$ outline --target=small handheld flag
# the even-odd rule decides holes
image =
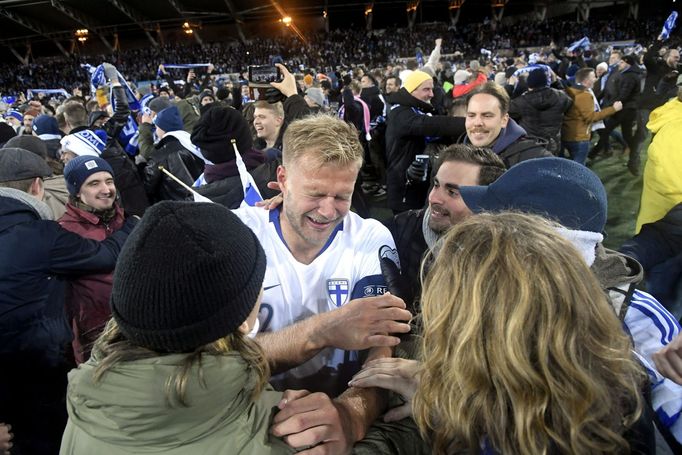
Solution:
[[[244,162],[237,148],[235,139],[231,139],[231,142],[234,149],[236,159],[236,163],[244,194],[244,199],[239,207],[254,206],[256,202],[262,201],[263,199],[253,178],[247,170]]]
[[[183,182],[171,173],[163,166],[159,166],[159,170],[165,174],[192,194],[193,198],[195,202],[207,202],[212,203],[213,201],[206,197],[198,193]]]
[[[673,11],[666,20],[663,25],[661,35],[662,40],[667,40],[669,37],[672,30],[674,29],[678,15],[678,11]]]

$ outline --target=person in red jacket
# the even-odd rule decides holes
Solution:
[[[79,156],[68,162],[64,170],[64,176],[69,194],[69,200],[66,206],[66,212],[59,220],[59,224],[66,229],[87,238],[102,241],[121,228],[125,223],[124,212],[118,203],[113,170],[105,160],[92,156]],[[92,346],[111,316],[109,305],[109,299],[111,291],[113,272],[81,275],[68,283],[66,294],[66,309],[74,334],[73,347],[75,360],[79,364],[88,360]]]

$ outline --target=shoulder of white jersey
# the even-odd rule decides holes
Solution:
[[[672,341],[680,332],[680,325],[676,318],[654,297],[643,291],[639,290],[635,290],[629,303],[629,310],[625,321],[627,325],[631,320],[646,319],[650,321],[652,326],[649,330],[655,332],[655,338],[661,341],[661,345],[665,345]]]
[[[231,210],[233,213],[239,217],[241,221],[249,227],[255,232],[265,228],[269,222],[270,211],[266,210],[261,207],[252,207],[249,206]]]
[[[390,245],[394,245],[393,237],[387,227],[377,220],[370,218],[363,218],[353,212],[349,212],[344,220],[344,225],[343,229],[346,234],[352,237],[353,242],[361,246],[365,242],[382,242]]]

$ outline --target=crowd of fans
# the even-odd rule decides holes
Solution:
[[[677,36],[659,34],[660,21],[593,21],[585,23],[551,20],[544,23],[432,25],[411,35],[388,29],[376,34],[347,30],[309,37],[307,45],[293,38],[259,39],[246,44],[170,45],[96,57],[105,62],[86,71],[80,58],[35,61],[23,72],[0,70],[7,94],[39,86],[68,90],[68,97],[48,92],[6,101],[0,132],[0,359],[7,372],[0,377],[0,454],[173,453],[289,453],[304,449],[331,454],[524,453],[678,453],[682,448],[682,289],[682,153],[682,87]],[[616,252],[603,246],[608,210],[606,189],[589,165],[614,150],[624,152],[631,179],[643,173],[644,186],[635,235]],[[250,83],[247,65],[275,61],[279,76],[273,83]],[[586,35],[594,42],[634,39],[641,45],[597,47],[587,42],[567,48]],[[170,70],[164,64],[191,62],[208,66]],[[138,91],[135,82],[159,79]],[[652,133],[646,162],[639,159]],[[379,206],[393,213],[376,220]]]
[[[32,88],[70,88],[77,85],[87,85],[88,75],[79,65],[83,63],[99,64],[103,61],[115,63],[129,81],[156,80],[158,63],[181,63],[210,62],[214,64],[218,73],[239,73],[249,65],[267,64],[278,55],[291,69],[302,65],[306,68],[332,68],[362,64],[372,67],[393,62],[398,58],[414,57],[417,47],[429,47],[435,38],[442,37],[445,41],[443,54],[461,53],[463,60],[478,57],[481,48],[497,51],[537,46],[548,46],[553,41],[564,45],[588,35],[595,42],[617,41],[655,36],[661,21],[656,19],[642,20],[594,20],[586,23],[555,19],[551,19],[540,23],[523,21],[510,25],[499,24],[494,31],[487,23],[460,24],[455,28],[439,23],[419,27],[412,33],[405,33],[405,29],[389,28],[368,34],[363,28],[335,30],[328,34],[316,33],[308,35],[305,45],[294,35],[282,37],[250,39],[247,43],[219,42],[202,45],[187,43],[170,43],[158,48],[149,47],[125,50],[109,55],[75,55],[70,58],[61,57],[41,58],[24,66],[8,63],[0,65],[0,94],[9,95]]]

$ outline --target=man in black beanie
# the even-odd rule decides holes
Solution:
[[[518,122],[521,127],[525,129],[528,135],[544,139],[547,143],[546,149],[556,155],[560,151],[561,137],[561,129],[565,112],[573,105],[572,101],[564,91],[550,87],[546,72],[542,69],[537,69],[530,72],[527,79],[528,91],[522,95],[511,100],[509,111],[509,116]]]
[[[15,434],[14,442],[17,453],[46,454],[57,454],[66,419],[64,400],[66,389],[66,374],[73,365],[66,355],[72,335],[64,313],[64,278],[83,274],[113,270],[121,247],[137,222],[130,218],[118,232],[101,242],[84,238],[64,229],[55,222],[48,206],[42,202],[44,194],[43,179],[52,174],[46,162],[36,154],[17,148],[0,149],[0,363],[7,374],[0,375],[0,422],[11,423]]]
[[[230,107],[223,106],[218,103],[210,103],[202,113],[192,132],[191,139],[192,143],[199,147],[201,153],[210,163],[205,165],[203,177],[204,185],[198,188],[198,192],[215,202],[230,208],[237,208],[243,199],[243,190],[237,167],[235,151],[232,142],[234,140],[238,151],[245,164],[247,171],[251,171],[265,162],[265,155],[253,147],[253,141],[248,123],[240,112]]]

